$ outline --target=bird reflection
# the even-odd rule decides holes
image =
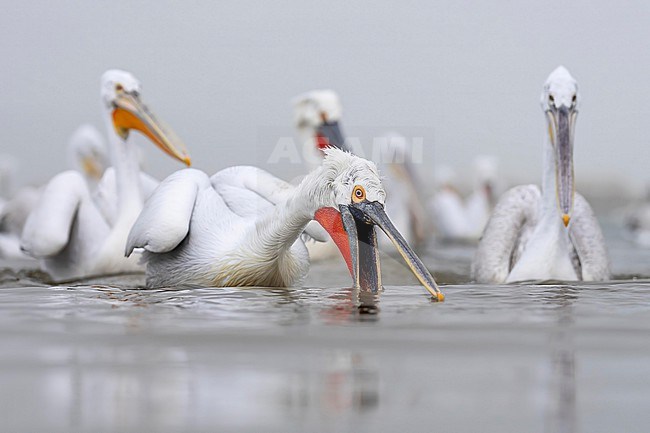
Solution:
[[[543,292],[543,302],[557,308],[557,325],[552,332],[550,341],[552,370],[550,384],[545,431],[550,432],[576,432],[576,361],[573,338],[572,326],[574,322],[573,304],[578,298],[579,293],[578,289],[566,286],[557,286]]]
[[[359,321],[370,322],[378,320],[378,315],[380,310],[378,305],[379,301],[379,293],[374,293],[370,291],[352,288],[348,288],[340,291],[335,294],[327,298],[335,302],[329,303],[323,311],[323,315],[326,322],[334,324]]]

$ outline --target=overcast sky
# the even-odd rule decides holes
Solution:
[[[99,77],[108,67],[131,70],[143,83],[143,100],[185,141],[196,167],[211,172],[234,164],[256,164],[288,179],[303,172],[302,165],[266,164],[279,137],[292,137],[290,97],[313,88],[332,88],[340,93],[344,106],[343,128],[347,135],[360,138],[367,146],[372,136],[390,130],[424,138],[424,171],[438,163],[449,164],[464,176],[476,154],[498,155],[503,173],[518,180],[539,181],[545,124],[538,100],[545,77],[561,63],[577,78],[583,101],[576,128],[575,163],[577,182],[627,183],[636,190],[650,180],[650,129],[650,1],[595,2],[591,1],[479,1],[439,0],[415,2],[289,1],[62,1],[3,1],[0,17],[0,153],[16,155],[22,165],[22,182],[42,182],[66,167],[65,145],[71,132],[84,121],[104,129],[99,102]],[[138,140],[146,149],[147,169],[160,178],[181,166],[143,140]]]

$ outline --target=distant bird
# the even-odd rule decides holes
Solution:
[[[299,137],[302,143],[303,158],[308,170],[311,171],[320,165],[324,156],[323,150],[328,147],[334,147],[348,151],[352,150],[346,145],[344,136],[341,129],[340,122],[342,114],[342,106],[338,94],[331,90],[313,90],[294,97],[292,101],[294,112],[294,123],[297,129]]]
[[[0,258],[17,259],[31,259],[20,250],[20,238],[26,221],[29,215],[37,205],[42,192],[42,187],[25,186],[18,189],[0,210]],[[99,132],[91,125],[85,124],[76,129],[68,143],[67,152],[70,165],[83,175],[90,189],[94,190],[109,164],[104,141]]]
[[[518,186],[506,192],[497,204],[479,244],[473,265],[473,277],[480,283],[494,283],[549,279],[562,280],[604,280],[610,277],[609,262],[601,229],[588,202],[574,190],[573,141],[579,98],[577,82],[564,67],[560,66],[550,74],[544,86],[541,103],[548,125],[546,142],[544,146],[544,164],[542,189],[535,185]]]
[[[443,298],[431,275],[384,213],[385,194],[375,165],[371,162],[334,148],[324,149],[326,157],[322,164],[309,174],[295,187],[256,167],[232,167],[221,171],[210,178],[203,172],[191,169],[178,171],[163,181],[150,197],[128,236],[126,252],[127,256],[136,248],[143,248],[148,287],[188,285],[215,286],[291,286],[302,280],[309,269],[309,256],[300,236],[306,229],[313,237],[322,239],[322,232],[307,227],[314,218],[333,239],[348,265],[355,287],[375,291],[382,285],[374,225],[378,226],[387,234],[421,283],[438,301]]]
[[[137,149],[135,145],[127,141],[130,131],[134,129],[142,133],[169,155],[189,165],[190,161],[182,144],[167,131],[140,100],[140,82],[128,72],[117,70],[108,70],[101,78],[101,97],[107,129],[116,190],[116,212],[110,223],[96,202],[83,176],[75,171],[66,171],[55,176],[45,188],[37,206],[30,215],[23,230],[21,249],[31,256],[40,259],[42,267],[56,280],[61,281],[85,277],[143,270],[136,259],[124,259],[123,251],[128,233],[142,208],[144,194],[140,176]]]
[[[389,133],[376,142],[380,145],[380,166],[388,198],[386,206],[388,212],[391,216],[396,227],[403,233],[406,240],[417,247],[424,245],[432,233],[433,227],[431,216],[425,204],[423,196],[423,186],[413,162],[414,156],[411,142],[403,136],[396,133]]]
[[[94,186],[99,182],[105,171],[111,165],[108,156],[104,139],[99,131],[93,126],[89,124],[81,124],[73,133],[68,144],[68,158],[71,166],[84,175],[88,184]]]
[[[433,195],[429,202],[429,210],[435,223],[436,235],[444,240],[453,241],[459,240],[463,241],[469,238],[470,229],[467,212],[463,198],[455,184],[456,180],[456,175],[454,170],[450,167],[442,165],[434,168],[435,188]]]
[[[625,217],[625,227],[631,234],[634,242],[643,247],[650,247],[650,186],[649,184],[646,195],[645,200],[636,207],[630,210]]]
[[[475,158],[473,163],[474,189],[465,201],[468,233],[466,237],[478,240],[482,234],[485,227],[490,217],[497,200],[498,195],[499,181],[497,171],[497,158],[488,156],[480,156]]]

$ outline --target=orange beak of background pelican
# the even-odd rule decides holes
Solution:
[[[191,165],[191,161],[184,145],[169,128],[164,127],[141,101],[137,94],[125,92],[119,92],[114,102],[113,119],[114,127],[116,131],[123,139],[127,138],[130,130],[134,129],[142,133],[167,154],[189,166]]]

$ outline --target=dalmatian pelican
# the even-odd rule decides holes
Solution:
[[[473,265],[473,276],[477,282],[486,283],[513,282],[531,280],[577,280],[592,281],[605,280],[610,277],[609,261],[602,232],[590,206],[583,196],[575,192],[573,160],[574,130],[578,112],[579,96],[577,83],[566,68],[560,66],[551,73],[542,89],[541,104],[547,123],[547,137],[544,145],[543,180],[541,189],[535,185],[518,186],[507,191],[499,200],[480,240]]]

